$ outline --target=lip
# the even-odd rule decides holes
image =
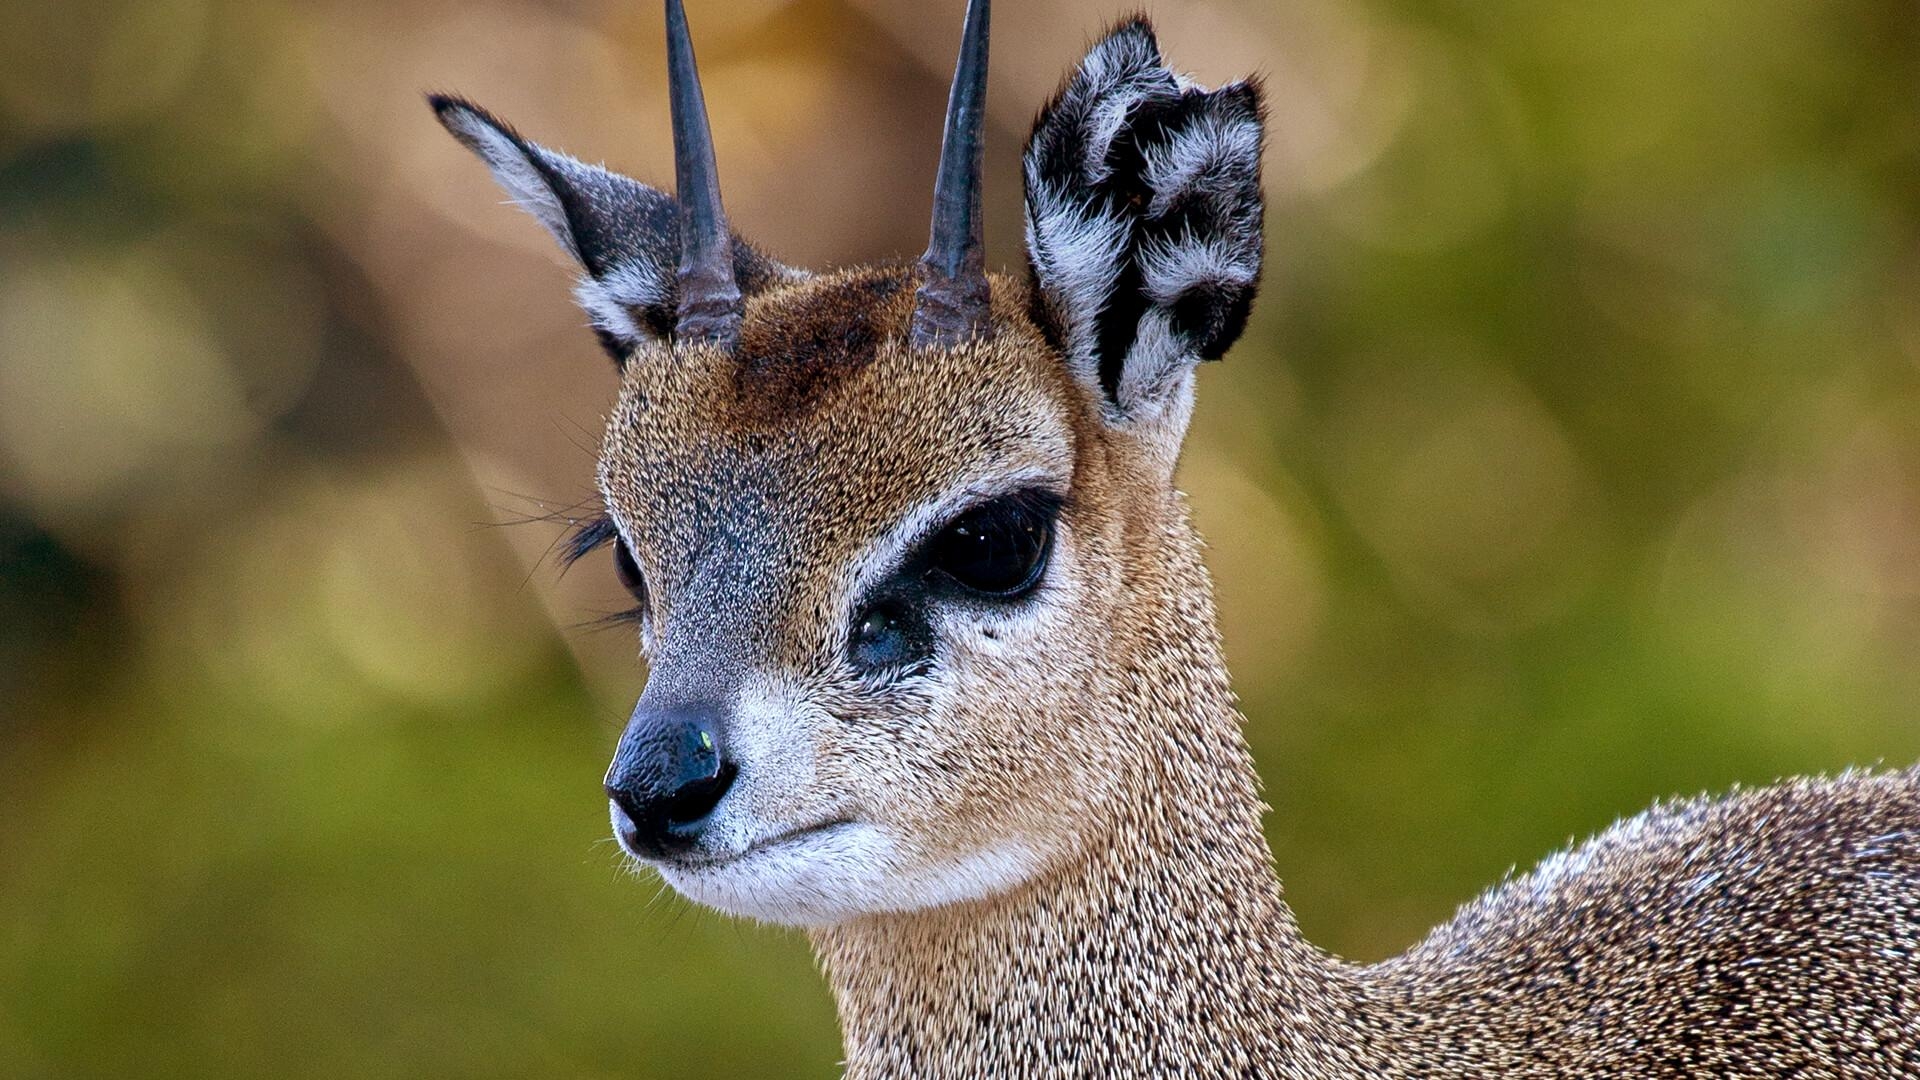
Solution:
[[[668,861],[668,865],[677,870],[718,870],[743,862],[757,855],[782,847],[798,843],[855,823],[852,818],[840,817],[784,831],[755,841],[743,850],[737,853],[676,858]]]

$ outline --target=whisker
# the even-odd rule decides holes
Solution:
[[[637,627],[643,623],[645,612],[643,608],[637,606],[629,609],[605,613],[569,625],[569,632],[580,633],[597,632],[625,627]]]

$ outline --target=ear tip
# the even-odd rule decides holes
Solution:
[[[1069,84],[1090,79],[1102,83],[1116,79],[1125,80],[1165,66],[1150,19],[1144,12],[1138,12],[1116,23],[1089,47],[1084,58],[1069,76]]]
[[[1096,49],[1115,47],[1141,47],[1150,52],[1157,62],[1159,56],[1156,33],[1149,15],[1143,10],[1138,10],[1122,18],[1103,36]]]
[[[462,96],[435,91],[426,93],[426,100],[436,117],[445,125],[456,121],[460,114],[472,114],[485,115],[485,111]]]
[[[1231,118],[1247,120],[1263,126],[1266,118],[1265,84],[1259,75],[1254,75],[1225,85],[1208,93],[1209,99],[1217,104],[1222,113]]]
[[[520,141],[518,134],[511,126],[463,96],[439,92],[430,92],[424,95],[438,122],[456,137],[471,146],[486,130],[504,136],[516,142]]]

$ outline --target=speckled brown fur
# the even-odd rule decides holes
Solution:
[[[1075,451],[1073,528],[1102,537],[1119,589],[1075,647],[1104,658],[1070,701],[1051,702],[1047,738],[1063,754],[1096,736],[1119,794],[1079,823],[1076,849],[1009,894],[928,911],[865,915],[810,931],[840,1007],[850,1076],[1227,1075],[1290,1077],[1920,1076],[1920,782],[1915,773],[1857,774],[1657,808],[1489,893],[1404,956],[1375,966],[1348,966],[1304,942],[1284,901],[1261,834],[1258,787],[1218,648],[1207,578],[1182,498],[1136,449],[1115,441],[1035,347],[1017,286],[999,280],[1001,339],[975,353],[914,360],[882,350],[866,364],[829,362],[803,416],[772,424],[756,389],[721,358],[634,364],[609,431],[605,484],[610,500],[653,494],[652,507],[626,507],[656,568],[697,545],[686,533],[655,535],[663,508],[695,504],[678,485],[710,482],[722,443],[768,438],[738,458],[789,484],[804,474],[787,527],[824,545],[768,559],[834,565],[941,479],[929,459],[989,470],[977,454],[1006,434],[964,418],[1003,415],[1023,400],[1050,402]],[[860,272],[758,300],[755,313],[812,326],[847,319],[844,298],[873,279]],[[788,639],[761,646],[797,665],[820,655],[824,600],[785,586]],[[1016,806],[973,808],[984,818],[1053,813],[1069,797],[1029,778]],[[877,301],[872,324],[896,332],[906,313],[903,289]],[[911,786],[896,762],[867,759],[858,768]],[[999,785],[974,797],[1008,798]],[[983,722],[969,736],[997,738]]]
[[[1246,83],[1209,91],[1170,72],[1144,19],[1129,21],[1096,46],[1038,121],[1026,155],[1031,280],[993,279],[989,331],[952,348],[907,343],[915,270],[888,266],[809,276],[736,246],[746,303],[735,349],[662,337],[674,309],[672,200],[642,184],[540,148],[466,102],[436,98],[435,111],[588,271],[579,294],[622,366],[622,392],[607,425],[598,477],[611,521],[592,535],[627,547],[642,590],[649,681],[628,735],[696,703],[739,771],[683,849],[651,860],[676,890],[727,911],[806,927],[835,994],[850,1077],[1654,1078],[1920,1078],[1920,771],[1861,772],[1655,807],[1495,888],[1398,959],[1349,965],[1305,943],[1286,905],[1262,835],[1259,788],[1222,657],[1202,548],[1173,479],[1199,362],[1230,345],[1251,301],[1261,255],[1259,89]],[[849,638],[876,593],[933,581],[909,556],[965,510],[1037,488],[1060,506],[1045,573],[1017,598],[924,593],[930,648],[914,665],[860,667]]]
[[[880,345],[886,325],[903,317],[911,298],[912,269],[905,266],[882,266],[813,279],[798,287],[773,294],[762,301],[734,354],[737,398],[744,410],[766,423],[790,422],[804,416],[823,400],[826,387],[869,363]]]

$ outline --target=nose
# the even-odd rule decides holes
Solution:
[[[643,857],[660,858],[686,851],[696,841],[704,824],[730,788],[738,768],[724,753],[722,711],[714,706],[681,706],[666,710],[636,709],[606,776],[605,790],[614,807],[614,824],[620,840],[632,852]]]

